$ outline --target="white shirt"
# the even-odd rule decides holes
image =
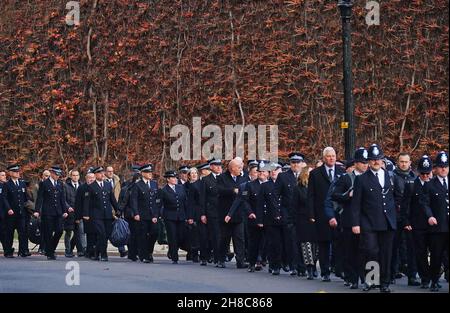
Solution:
[[[422,186],[427,182],[425,181],[423,181],[419,176],[419,180]]]
[[[370,169],[374,175],[378,177],[379,182],[382,188],[384,188],[385,184],[385,174],[384,170],[381,169],[377,171],[375,171],[371,169]]]
[[[354,172],[355,176],[358,176],[364,174],[360,172],[355,169]]]
[[[50,177],[51,178],[49,178],[53,186],[57,185],[56,184],[56,181],[54,180]]]
[[[448,190],[448,185],[449,183],[447,177],[445,177],[437,176],[442,186],[444,182],[444,178],[445,179],[447,187]]]
[[[98,185],[102,188],[103,188],[104,184],[104,182],[102,181],[97,181],[99,180],[96,181]]]
[[[76,190],[78,187],[78,183],[77,182],[73,182],[72,180],[72,184]]]
[[[325,165],[326,173],[328,177],[331,169],[332,180],[333,178],[334,180],[335,174],[335,167],[333,166],[334,167],[329,167]]]
[[[175,192],[176,192],[175,185],[169,184],[168,184],[171,189]]]

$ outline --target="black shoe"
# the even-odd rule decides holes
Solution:
[[[235,255],[234,253],[228,253],[226,256],[226,262],[231,262]]]
[[[65,257],[68,258],[73,258],[74,256],[74,254],[72,253],[65,253]]]
[[[428,289],[430,286],[430,282],[422,281],[420,288],[423,289]]]
[[[128,251],[122,251],[124,252],[120,252],[120,257],[122,258],[128,256]]]
[[[239,270],[240,269],[248,268],[249,264],[247,263],[237,263],[236,266]]]
[[[408,286],[419,286],[422,284],[415,278],[409,278],[408,281]]]
[[[436,286],[440,289],[442,288],[442,285],[438,282],[436,282]]]
[[[172,264],[178,264],[178,261],[172,261]]]
[[[217,262],[219,263],[215,266],[218,268],[226,268],[225,264],[223,263],[225,262]]]
[[[290,276],[297,276],[297,270],[293,269],[295,270],[291,270],[290,272]]]
[[[374,289],[375,289],[375,285],[370,285],[366,283],[365,282],[362,290],[366,292],[371,290]]]
[[[403,278],[403,274],[399,272],[395,274],[395,279],[399,279]]]
[[[98,256],[93,256],[92,255],[91,260],[95,261],[99,261],[100,259],[100,257]]]
[[[391,285],[396,284],[396,279],[391,279],[390,282]]]
[[[168,259],[171,259],[171,256],[168,251],[167,254]]]
[[[31,251],[29,251],[28,250],[24,253],[25,257],[29,257],[33,255],[29,252]]]
[[[270,274],[272,274],[273,270],[273,269],[269,267],[268,272]]]
[[[390,293],[392,292],[390,288],[388,287],[390,286],[382,286],[380,289],[380,293]]]
[[[276,276],[280,275],[280,269],[274,269],[272,273],[272,275]]]
[[[308,268],[307,271],[307,280],[314,280],[313,270],[312,268]]]
[[[284,272],[289,272],[290,271],[288,266],[283,266],[282,269]]]
[[[19,252],[18,257],[26,258],[28,255],[24,253],[20,253]]]
[[[352,285],[349,281],[344,281],[344,286],[349,287]]]
[[[54,255],[49,255],[48,257],[47,255],[47,260],[56,260],[56,256]]]
[[[249,266],[248,271],[249,272],[251,272],[249,273],[255,272],[255,266],[251,265],[253,266]]]
[[[134,262],[137,262],[138,258],[136,257],[134,257],[128,256],[128,259]]]
[[[108,256],[102,256],[100,259],[101,262],[108,262],[109,260],[108,261]]]
[[[200,264],[202,266],[207,266],[207,261],[203,260],[202,260]]]
[[[322,282],[331,282],[330,276],[328,275],[324,275],[322,278]]]
[[[151,263],[149,259],[145,259],[141,260],[142,263],[146,263],[147,264]]]
[[[148,259],[150,263],[154,263],[154,260],[153,255],[150,255],[149,259]]]
[[[433,292],[439,292],[439,288],[436,283],[432,283],[430,287],[430,291]]]
[[[316,278],[318,278],[318,273],[316,269],[314,269],[313,273],[313,277]]]
[[[13,254],[5,254],[4,257],[7,258],[15,258]]]
[[[38,249],[38,254],[43,255],[45,255],[45,251],[42,249]]]
[[[300,277],[306,277],[307,275],[305,271],[303,270],[300,271],[299,270],[297,275]]]
[[[263,267],[261,264],[257,264],[255,268],[255,271],[262,271]]]
[[[353,283],[352,285],[351,283],[350,289],[355,290],[359,288],[358,285],[358,283]]]
[[[77,252],[77,257],[84,257],[85,255],[85,253],[83,252],[79,252],[78,254]]]

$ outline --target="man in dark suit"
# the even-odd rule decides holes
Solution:
[[[28,250],[28,237],[26,231],[26,214],[28,214],[25,205],[29,199],[26,190],[26,185],[24,181],[20,179],[20,166],[16,164],[7,168],[10,178],[4,185],[4,191],[7,205],[4,223],[5,227],[5,237],[4,241],[5,247],[5,257],[12,258],[14,251],[13,245],[14,235],[16,228],[19,236],[19,250],[18,255],[22,257],[26,257],[31,255]]]
[[[411,232],[413,237],[415,254],[418,271],[421,279],[421,288],[425,289],[429,288],[430,282],[430,273],[428,257],[428,251],[430,247],[430,237],[428,233],[428,219],[420,203],[424,187],[425,184],[429,182],[432,174],[432,160],[425,154],[418,162],[417,170],[420,175],[414,180],[413,184],[409,184],[405,187],[403,200],[401,206],[401,212],[403,224],[402,227],[407,232]]]
[[[428,229],[430,238],[430,271],[431,283],[430,290],[433,292],[439,292],[439,287],[440,269],[442,264],[445,250],[448,249],[449,241],[449,195],[448,197],[449,171],[448,154],[442,151],[437,154],[435,162],[436,176],[428,183],[424,185],[423,193],[421,199],[421,204],[424,209],[427,219],[429,227]]]
[[[203,255],[210,256],[212,249],[213,253],[213,260],[216,265],[219,261],[220,239],[220,223],[223,220],[219,220],[217,179],[222,174],[222,162],[218,159],[213,159],[209,161],[209,169],[211,172],[208,176],[204,176],[201,180],[200,192],[201,214],[201,223],[207,227],[207,237],[200,240],[200,249],[203,250]]]
[[[73,250],[76,246],[78,254],[83,254],[83,249],[81,245],[79,233],[79,228],[77,223],[75,223],[75,212],[71,212],[65,220],[64,223],[64,228],[65,234],[64,238],[65,248],[65,256],[69,258],[74,257]],[[72,169],[74,170],[69,171],[69,178],[63,185],[64,189],[65,199],[67,203],[70,207],[75,208],[76,193],[80,185],[79,183],[80,175],[78,170]]]
[[[382,150],[378,145],[372,144],[368,150],[369,170],[356,178],[355,183],[353,199],[351,206],[351,210],[353,214],[353,226],[352,230],[354,234],[361,234],[360,239],[360,244],[363,263],[365,268],[371,267],[376,269],[375,264],[368,262],[375,262],[379,265],[381,290],[382,294],[391,292],[389,287],[390,281],[390,268],[392,253],[393,241],[397,224],[396,211],[393,191],[394,187],[387,171],[382,168],[382,160],[384,157]],[[376,282],[371,283],[366,278],[364,290],[368,291],[378,283]]]
[[[243,163],[241,159],[236,158],[230,161],[228,167],[228,171],[218,177],[217,181],[219,216],[221,230],[220,243],[220,250],[218,268],[225,268],[225,260],[230,240],[232,237],[237,269],[238,268],[245,268],[248,266],[244,262],[245,257],[244,226],[241,212],[236,212],[232,218],[231,223],[225,223],[225,218],[229,211],[238,193],[238,189],[240,185],[248,180],[248,179],[242,176]]]
[[[329,188],[332,182],[340,177],[344,173],[342,169],[336,165],[336,152],[332,147],[328,147],[323,150],[323,164],[311,171],[308,183],[308,209],[310,213],[310,219],[315,223],[317,231],[317,237],[319,248],[319,259],[321,271],[322,281],[326,282],[330,282],[330,254],[332,235],[332,230],[330,222],[325,213],[324,206],[325,199]]]
[[[84,219],[91,222],[96,234],[96,249],[94,259],[106,262],[108,261],[107,248],[108,242],[112,229],[112,220],[121,215],[120,210],[111,184],[105,181],[104,168],[100,166],[93,169],[93,173],[95,174],[96,181],[89,186],[88,189],[89,200],[84,207],[83,218]]]
[[[189,212],[187,202],[187,196],[184,187],[178,184],[176,172],[174,171],[167,171],[164,176],[167,180],[166,186],[160,190],[159,197],[161,200],[161,215],[164,221],[166,227],[168,240],[170,257],[173,264],[178,264],[179,255],[178,255],[179,245],[182,241],[186,233],[185,223],[193,224],[192,214]]]
[[[153,164],[147,164],[140,168],[142,179],[135,183],[135,185],[131,192],[130,202],[130,206],[133,213],[133,219],[137,222],[138,238],[138,249],[139,259],[144,263],[152,263],[154,259],[152,255],[156,241],[158,232],[158,224],[157,226],[160,208],[160,200],[158,196],[158,185],[156,181],[152,179],[153,171]]]
[[[55,251],[63,232],[64,219],[68,218],[68,214],[74,212],[73,208],[68,205],[65,197],[63,183],[59,181],[63,171],[58,166],[52,166],[50,169],[50,177],[46,180],[40,183],[36,203],[36,210],[42,218],[42,220],[44,227],[44,234],[47,258],[50,260],[56,260]]]
[[[326,212],[326,214],[329,218],[329,224],[338,227],[338,219],[343,229],[344,259],[344,272],[345,278],[351,285],[350,289],[358,289],[358,279],[360,275],[361,266],[360,261],[359,247],[360,235],[353,234],[352,229],[352,220],[351,203],[353,196],[354,182],[357,176],[359,176],[366,172],[368,165],[368,153],[366,149],[362,147],[356,150],[354,154],[354,165],[355,169],[351,173],[342,175],[336,182],[331,196],[332,200],[337,202],[342,209],[341,213],[333,211],[331,212]],[[339,219],[337,215],[340,215]]]

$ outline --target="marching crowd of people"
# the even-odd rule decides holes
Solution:
[[[311,280],[318,277],[318,267],[323,282],[329,282],[331,273],[342,279],[348,288],[359,289],[360,283],[365,292],[378,287],[382,293],[388,293],[392,284],[406,274],[409,285],[439,291],[442,273],[448,283],[448,242],[449,220],[448,185],[448,154],[442,151],[433,158],[425,155],[413,163],[408,153],[400,153],[395,160],[385,156],[380,146],[374,144],[367,148],[356,149],[352,160],[338,162],[333,147],[324,148],[321,160],[309,167],[302,153],[292,152],[287,163],[250,159],[246,166],[241,158],[232,159],[224,172],[222,160],[213,159],[193,167],[183,166],[164,173],[165,184],[161,189],[154,177],[154,168],[152,164],[135,167],[129,180],[121,181],[112,167],[89,167],[82,184],[79,171],[73,168],[63,180],[63,171],[57,165],[45,170],[39,183],[35,186],[22,179],[20,166],[15,163],[0,173],[0,238],[5,258],[14,258],[14,234],[17,229],[19,244],[18,257],[29,257],[29,229],[36,221],[40,222],[39,252],[54,260],[56,247],[64,233],[65,257],[72,258],[76,248],[78,256],[108,262],[107,249],[114,219],[123,218],[128,222],[130,236],[126,245],[118,247],[120,255],[136,262],[153,263],[153,248],[163,232],[167,234],[168,256],[175,265],[179,262],[179,249],[187,251],[186,259],[204,266],[211,264],[223,269],[234,256],[237,268],[245,268],[250,273],[267,269],[271,275],[279,276],[282,271]],[[366,274],[378,266],[379,281]]]

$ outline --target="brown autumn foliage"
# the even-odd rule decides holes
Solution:
[[[241,124],[240,103],[247,124],[279,124],[280,154],[284,156],[293,149],[303,151],[310,160],[317,158],[325,145],[333,145],[343,156],[343,134],[339,124],[343,119],[341,20],[335,0],[274,0],[245,1],[229,0],[80,0],[81,23],[78,27],[65,25],[66,1],[56,0],[16,1],[1,0],[0,8],[0,167],[14,161],[22,163],[30,175],[53,163],[60,164],[66,169],[100,163],[114,164],[120,172],[135,162],[152,161],[161,171],[174,165],[169,156],[169,147],[174,138],[169,137],[170,128],[177,124],[191,125],[193,116],[202,116],[202,124]],[[443,0],[382,1],[381,25],[368,27],[365,23],[365,0],[356,0],[353,12],[353,66],[358,146],[380,141],[387,154],[395,155],[401,150],[412,152],[414,156],[448,148],[449,133],[448,122],[449,79],[448,2]]]

